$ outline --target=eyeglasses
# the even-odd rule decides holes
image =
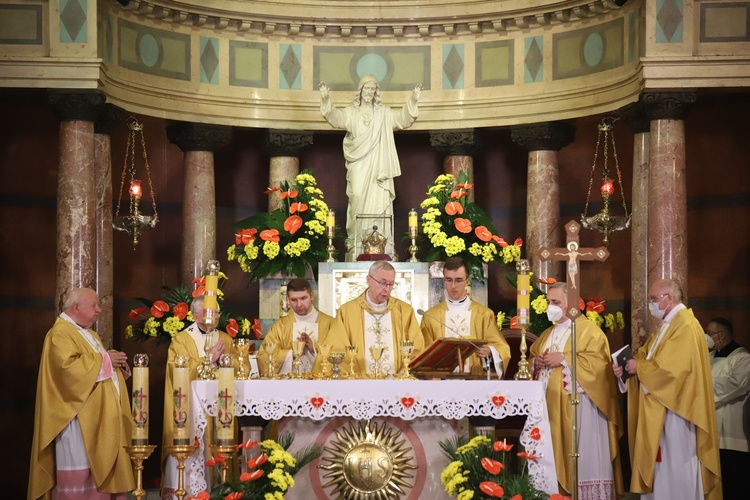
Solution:
[[[669,295],[669,293],[664,293],[657,297],[649,297],[648,300],[649,303],[657,303],[661,301],[663,297]]]
[[[708,335],[712,337],[720,334],[724,332],[722,331],[718,331],[712,332],[707,330],[706,333]]]
[[[454,278],[456,279],[448,278],[443,278],[444,283],[448,285],[454,285],[452,284],[459,285],[459,286],[467,282],[468,280],[464,278]]]
[[[369,279],[370,278],[377,283],[380,287],[385,288],[392,288],[395,286],[395,282],[392,282],[380,281],[375,278],[371,275],[368,274]]]

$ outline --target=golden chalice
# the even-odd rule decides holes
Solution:
[[[235,368],[235,379],[240,380],[245,380],[249,379],[250,372],[249,353],[251,342],[248,338],[239,338],[234,341],[234,345],[237,352],[237,362]]]
[[[329,361],[329,357],[331,353],[332,349],[332,345],[322,344],[317,344],[317,355],[321,357],[320,372],[317,378],[329,379],[331,376],[332,367]]]
[[[355,379],[359,378],[359,376],[356,357],[358,352],[358,346],[354,345],[349,345],[351,346],[347,346],[347,351],[349,355],[349,372],[348,377],[351,379]]]
[[[345,357],[345,353],[342,351],[338,352],[331,352],[327,359],[333,365],[332,370],[331,379],[338,379],[342,378],[340,365],[343,361]]]
[[[374,373],[371,378],[377,379],[381,379],[385,378],[385,374],[381,373],[382,356],[384,352],[385,348],[381,346],[371,346],[369,349],[371,355],[374,361]]]
[[[302,362],[301,357],[304,351],[305,347],[305,342],[303,341],[296,340],[292,342],[292,355],[293,353],[292,372],[289,378],[298,379],[303,378],[302,369]]]
[[[277,348],[277,343],[273,342],[264,342],[264,348],[266,352],[268,366],[267,367],[266,374],[262,379],[274,379],[276,374],[274,367],[274,356],[276,352]]]
[[[410,340],[404,340],[401,345],[400,350],[402,357],[402,368],[398,374],[397,378],[404,380],[413,380],[416,378],[410,373],[409,366],[414,349],[414,342]]]

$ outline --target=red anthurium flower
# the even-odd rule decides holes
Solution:
[[[551,278],[540,278],[539,280],[540,284],[547,285],[551,285],[556,283],[558,281],[554,278],[550,277]]]
[[[513,316],[510,321],[510,325],[509,325],[511,329],[520,329],[520,327],[518,324],[518,316]]]
[[[571,500],[570,497],[564,496],[558,493],[553,493],[549,498],[549,500]]]
[[[188,305],[184,302],[180,302],[173,307],[173,313],[180,321],[184,320],[187,316],[188,312]]]
[[[583,311],[584,309],[585,311],[585,303],[583,299],[579,297],[579,303],[578,308]]]
[[[260,340],[263,334],[261,325],[258,319],[256,318],[253,323],[251,330],[254,332],[256,339]]]
[[[253,459],[247,461],[247,464],[248,468],[253,469],[262,465],[266,463],[268,459],[268,457],[264,454],[261,455]]]
[[[490,481],[484,481],[479,484],[479,489],[484,493],[489,496],[493,497],[502,498],[504,494],[503,488],[498,484],[494,482]]]
[[[210,500],[210,495],[209,493],[205,491],[201,491],[197,496],[193,497],[188,497],[188,499],[186,500]]]
[[[485,226],[479,226],[474,230],[475,234],[480,240],[484,242],[488,242],[492,240],[492,235],[488,228]]]
[[[491,238],[493,242],[494,242],[499,246],[503,248],[509,245],[508,244],[503,238],[502,238],[498,236],[494,235]]]
[[[255,240],[258,232],[256,228],[250,228],[248,229],[241,229],[236,235],[236,241],[235,239],[237,245],[242,244],[246,245]]]
[[[192,293],[192,297],[194,298],[205,294],[205,277],[194,278],[193,283],[197,285],[197,287]]]
[[[308,205],[304,203],[298,202],[296,202],[290,205],[290,213],[293,214],[297,212],[303,212],[307,210],[308,209]]]
[[[287,198],[287,197],[291,199],[295,198],[299,195],[297,190],[288,190],[290,191],[286,191],[280,192],[280,198],[283,199]]]
[[[605,301],[600,300],[596,297],[592,297],[592,299],[586,303],[586,311],[593,311],[601,314],[606,310]]]
[[[133,309],[130,311],[129,316],[130,319],[134,319],[146,313],[149,309],[146,307],[138,307],[140,308]]]
[[[285,220],[284,225],[284,229],[292,235],[298,231],[302,227],[303,223],[302,218],[296,215],[292,215]]]
[[[498,452],[506,452],[511,451],[514,446],[513,444],[508,445],[505,439],[502,441],[495,441],[493,444],[493,449]]]
[[[462,197],[467,196],[468,193],[464,190],[463,189],[459,189],[451,192],[451,198],[455,199],[459,199]]]
[[[445,212],[449,215],[463,214],[463,207],[460,203],[455,201],[450,201],[445,206]]]
[[[514,246],[520,247],[523,245],[523,241],[522,238],[518,237],[514,242]]]
[[[461,218],[454,219],[454,224],[456,228],[459,232],[466,233],[470,233],[472,229],[471,222],[469,219]]]
[[[467,183],[459,183],[461,184],[457,184],[457,187],[464,189],[471,189],[473,186],[473,184]]]
[[[523,500],[522,496],[519,494],[517,494],[510,498],[512,499],[509,500]]]
[[[246,449],[248,450],[254,448],[258,443],[258,441],[250,440],[249,438],[249,440],[237,446],[241,449]]]
[[[164,301],[160,300],[155,302],[154,302],[150,310],[151,314],[156,318],[160,318],[164,316],[164,314],[170,310],[169,305]]]
[[[269,195],[273,193],[273,192],[280,191],[280,188],[278,187],[269,187],[263,192],[267,195]]]
[[[232,338],[236,338],[237,335],[239,331],[239,326],[237,322],[234,318],[230,318],[226,326],[226,333]]]
[[[481,464],[484,469],[491,474],[496,475],[500,473],[504,469],[504,465],[502,463],[492,459],[485,457],[481,459]]]
[[[201,276],[194,279],[193,279],[192,283],[200,286],[201,285],[205,285],[205,276]]]
[[[525,452],[520,452],[516,454],[518,455],[517,456],[523,459],[535,461],[538,460],[539,457],[529,453]]]
[[[273,241],[278,243],[280,240],[279,231],[276,229],[265,229],[260,234],[260,238],[265,241]]]
[[[259,479],[263,476],[264,472],[262,469],[258,469],[252,472],[244,473],[240,476],[240,480],[241,482],[245,482],[254,481]]]
[[[244,496],[244,492],[240,491],[238,492],[234,492],[230,493],[223,497],[223,500],[239,500],[243,498]]]
[[[215,463],[222,463],[226,461],[227,459],[226,457],[222,456],[215,456],[214,459]]]
[[[206,466],[211,467],[216,465],[216,460],[214,458],[207,460],[205,463]]]

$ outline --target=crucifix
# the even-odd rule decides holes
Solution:
[[[576,362],[576,321],[583,312],[579,309],[580,291],[580,261],[605,261],[609,255],[609,251],[603,246],[596,248],[580,248],[579,236],[581,225],[572,219],[565,227],[567,236],[565,248],[549,248],[543,247],[538,251],[539,258],[543,261],[566,261],[567,300],[567,307],[566,316],[571,319],[571,345],[572,355],[571,378],[572,430],[572,453],[573,465],[571,469],[572,475],[572,500],[578,500],[578,417],[577,413],[579,402],[577,390]]]

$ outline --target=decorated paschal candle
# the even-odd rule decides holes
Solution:
[[[187,355],[183,354],[177,354],[174,359],[173,378],[173,420],[174,424],[173,439],[173,446],[179,446],[190,445],[190,410],[189,406],[190,402],[190,369]]]
[[[133,380],[132,391],[132,414],[134,426],[131,439],[133,446],[144,445],[148,445],[149,421],[149,378],[148,363],[149,359],[147,354],[136,354],[134,357],[134,367],[132,371]]]
[[[233,433],[235,379],[233,363],[233,356],[224,353],[219,359],[218,377],[217,412],[216,420],[217,436],[217,444],[223,446],[234,445],[234,431]]]

